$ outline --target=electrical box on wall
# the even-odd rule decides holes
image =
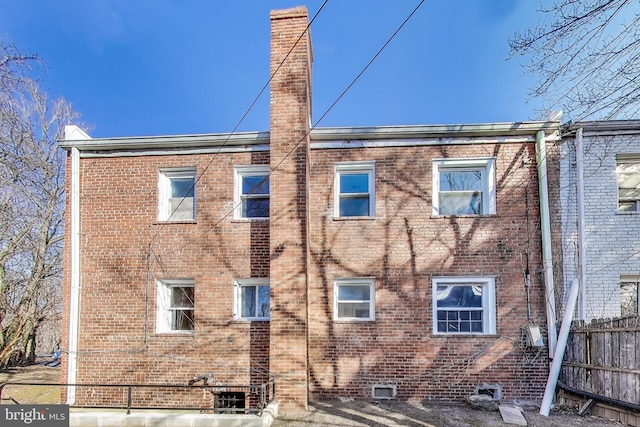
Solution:
[[[532,347],[543,347],[544,345],[542,335],[539,326],[535,325],[526,325],[527,337],[527,344]]]

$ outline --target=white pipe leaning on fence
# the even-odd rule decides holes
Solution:
[[[542,241],[545,288],[546,317],[547,323],[549,355],[552,356],[555,351],[557,338],[556,329],[555,300],[552,259],[550,220],[548,188],[546,156],[547,158],[545,135],[544,131],[537,131],[536,138],[536,151],[539,186],[540,214]]]
[[[555,351],[543,399],[539,413],[544,416],[549,416],[551,406],[557,384],[563,357],[566,347],[570,329],[574,313],[580,285],[580,280],[576,277],[572,282],[566,308],[564,315],[563,320],[558,338],[558,342]]]

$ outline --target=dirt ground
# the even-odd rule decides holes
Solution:
[[[490,412],[472,408],[467,405],[422,404],[394,401],[358,401],[344,402],[337,400],[331,401],[311,402],[309,411],[292,415],[280,416],[271,427],[354,426],[381,427],[403,426],[442,427],[466,427],[505,426],[514,425],[504,423],[499,412]],[[548,418],[540,415],[537,410],[525,411],[524,415],[528,426],[541,427],[554,427],[563,426],[574,427],[583,426],[606,427],[621,426],[622,424],[590,415],[580,416],[570,410],[554,410]]]
[[[443,427],[464,427],[507,426],[498,412],[489,412],[472,408],[466,404],[452,405],[429,403],[424,404],[396,401],[350,401],[333,400],[311,402],[308,411],[291,415],[281,415],[271,426],[276,427],[308,427],[319,426],[326,427],[349,426],[384,427],[402,426]],[[523,413],[529,427],[552,427],[561,426],[576,427],[581,426],[606,427],[621,426],[621,424],[589,415],[579,416],[574,411],[553,409],[549,417],[540,416],[537,410],[527,410]],[[32,386],[6,386],[2,392],[2,404],[12,404],[11,398],[20,403],[27,404],[36,404],[59,403],[60,395],[60,387]],[[32,382],[55,383],[60,381],[59,368],[39,365],[16,368],[7,373],[0,372],[0,383],[9,382]]]

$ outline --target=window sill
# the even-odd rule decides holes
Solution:
[[[484,218],[497,217],[497,213],[490,213],[492,214],[473,215],[469,214],[455,215],[433,215],[433,214],[429,217],[432,219],[436,219],[457,218],[472,218],[470,219]]]
[[[270,318],[235,318],[234,321],[236,323],[246,324],[247,323],[259,323],[270,322]]]
[[[437,334],[431,333],[429,338],[462,338],[466,339],[471,338],[500,338],[501,335],[494,333],[489,333],[485,334],[481,333],[449,333],[451,334],[443,333],[439,333]]]
[[[632,216],[636,215],[640,215],[640,211],[616,211],[617,216],[618,215],[622,215],[624,216],[628,215]]]
[[[230,221],[233,223],[248,223],[256,221],[267,221],[271,218],[234,218]]]
[[[167,331],[165,332],[156,332],[152,334],[152,336],[161,337],[166,337],[170,336],[179,337],[191,337],[195,335],[195,331]]]
[[[353,216],[335,217],[335,216],[331,218],[335,221],[371,221],[376,219],[376,217],[374,216]]]
[[[357,319],[353,318],[355,319],[333,319],[334,322],[339,323],[360,323],[375,322],[375,319],[368,319],[370,318],[364,319]]]

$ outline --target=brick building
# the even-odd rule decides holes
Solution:
[[[638,284],[640,280],[640,258],[637,245],[640,240],[640,133],[640,122],[636,120],[618,120],[614,121],[591,121],[571,123],[563,128],[563,136],[550,151],[550,159],[554,165],[549,172],[556,174],[556,179],[550,180],[550,190],[558,196],[552,198],[552,209],[556,214],[556,267],[559,286],[566,295],[573,279],[581,277],[584,284],[578,296],[577,318],[589,321],[595,319],[638,315]]]
[[[559,122],[537,122],[310,129],[311,49],[306,9],[299,8],[271,13],[271,116],[269,132],[93,139],[72,126],[61,146],[69,151],[64,290],[63,381],[73,383],[185,384],[195,376],[209,375],[214,384],[262,383],[274,378],[282,411],[305,407],[309,399],[341,396],[456,401],[481,390],[499,394],[506,400],[540,401],[548,373],[547,349],[528,345],[525,326],[533,324],[546,331],[536,140],[552,141],[558,138]],[[112,394],[79,388],[67,390],[68,403],[99,404],[115,399]],[[179,399],[168,392],[148,397],[148,401]]]

